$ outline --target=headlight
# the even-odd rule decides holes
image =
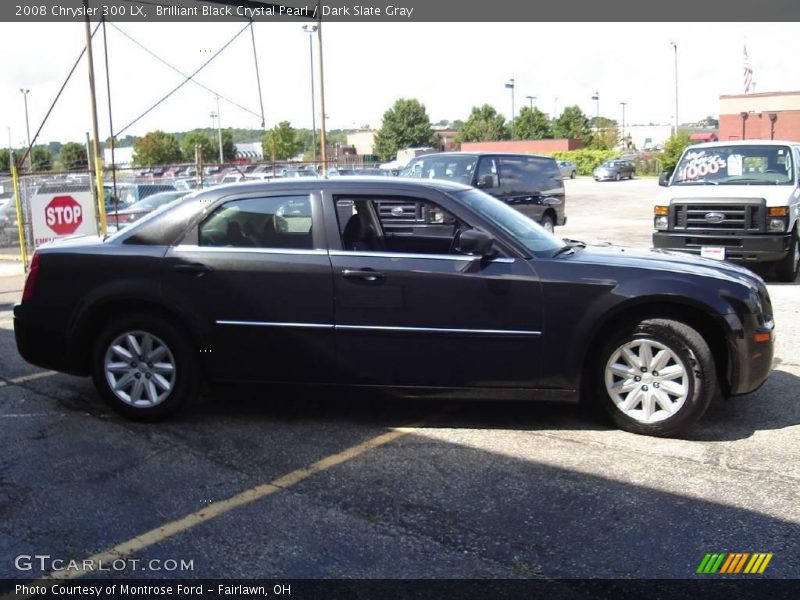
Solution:
[[[654,220],[654,226],[656,230],[664,230],[668,229],[668,216],[656,216]]]
[[[782,232],[785,230],[786,224],[785,220],[782,218],[770,218],[768,222],[768,230],[771,232]]]

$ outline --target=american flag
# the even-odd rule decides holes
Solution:
[[[753,72],[751,67],[747,50],[746,45],[744,47],[744,90],[745,94],[750,92],[753,82]]]

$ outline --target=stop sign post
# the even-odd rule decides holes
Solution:
[[[68,235],[74,233],[80,226],[83,221],[83,211],[81,206],[71,195],[60,195],[54,197],[45,207],[45,222],[50,229],[57,235]]]

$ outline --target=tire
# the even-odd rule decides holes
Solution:
[[[776,274],[778,281],[791,283],[795,281],[800,270],[800,243],[798,243],[798,239],[797,230],[791,236],[792,240],[787,255],[776,264]]]
[[[540,221],[540,225],[546,230],[551,233],[555,232],[554,231],[555,223],[550,215],[544,215]]]
[[[571,180],[576,178],[576,171],[573,170],[570,175]]]
[[[634,172],[631,172],[629,176],[629,180],[632,180],[634,177]]]
[[[615,181],[619,181],[621,180],[621,176],[620,173],[616,173],[615,177]]]
[[[663,319],[649,319],[624,328],[606,343],[599,355],[596,365],[596,384],[602,406],[620,429],[639,434],[663,437],[671,437],[684,431],[702,416],[717,393],[718,383],[715,364],[709,346],[698,332],[681,322]]]
[[[107,325],[98,337],[92,355],[92,371],[94,384],[104,401],[116,412],[133,420],[154,421],[166,418],[174,413],[188,400],[197,396],[200,378],[197,357],[185,334],[165,319],[154,315],[134,314],[115,319]],[[145,352],[148,345],[157,359],[148,363],[134,356],[130,361],[122,359],[124,354],[130,355],[133,349],[138,348]],[[136,385],[137,381],[145,382],[150,380],[150,385]],[[115,390],[114,382],[122,387]],[[129,381],[122,382],[129,375]]]

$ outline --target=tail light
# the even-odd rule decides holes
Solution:
[[[32,258],[29,271],[26,279],[22,297],[22,302],[26,302],[32,298],[39,270],[40,256],[38,252],[35,252]]]

